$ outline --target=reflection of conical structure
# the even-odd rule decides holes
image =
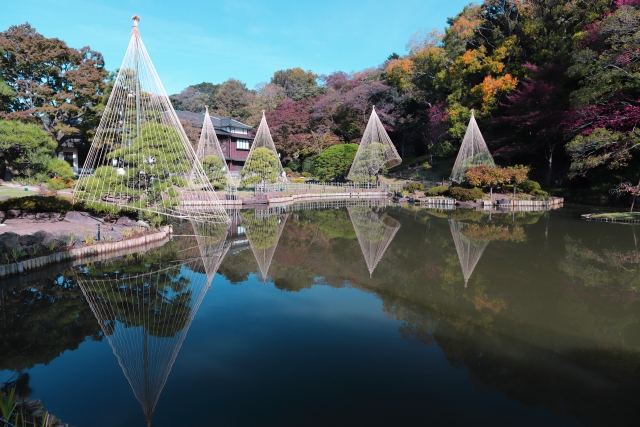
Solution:
[[[100,274],[79,277],[78,282],[116,356],[121,367],[143,409],[146,421],[150,424],[155,406],[193,319],[227,249],[224,245],[226,236],[219,237],[219,230],[212,230],[201,223],[194,223],[193,227],[197,244],[187,243],[190,248],[185,251],[196,252],[196,256],[180,263],[159,267],[148,273],[99,272]],[[148,267],[141,265],[141,270]]]
[[[289,214],[282,214],[278,213],[264,216],[263,211],[252,211],[242,216],[242,223],[246,231],[246,235],[259,267],[262,277],[263,283],[266,283],[269,268],[271,263],[281,235]]]
[[[226,162],[225,158],[209,115],[208,107],[207,105],[200,137],[195,156],[199,159],[206,174],[212,184],[221,186],[234,185],[231,178]]]
[[[88,207],[103,207],[111,205],[152,213],[156,213],[178,217],[206,217],[209,221],[226,222],[228,218],[213,189],[185,133],[157,74],[140,36],[138,26],[139,16],[133,16],[134,24],[129,45],[98,126],[82,172],[75,188],[74,197],[87,203]]]
[[[468,281],[484,251],[489,243],[489,240],[483,240],[471,239],[463,234],[463,230],[466,226],[466,224],[462,222],[449,219],[450,228],[454,241],[465,281],[465,288],[468,283]]]
[[[470,167],[484,165],[491,167],[496,166],[477,124],[474,114],[472,109],[470,120],[462,143],[457,156],[451,175],[451,180],[459,183],[463,181],[465,173]]]
[[[224,224],[208,223],[192,220],[191,223],[194,230],[195,238],[197,243],[199,255],[202,258],[204,271],[207,277],[207,281],[210,285],[230,246],[226,244],[226,238],[231,224]]]
[[[366,182],[378,174],[383,167],[389,168],[400,164],[402,160],[375,111],[375,108],[373,108],[358,149],[348,174],[347,179],[357,182]]]
[[[349,207],[347,209],[357,237],[370,274],[372,274],[400,227],[400,223],[396,220],[385,214],[380,216],[368,207]]]

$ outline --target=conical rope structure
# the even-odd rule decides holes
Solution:
[[[346,179],[356,182],[370,182],[372,178],[377,176],[383,168],[389,168],[400,164],[402,160],[386,131],[377,114],[374,107],[372,111],[356,154]]]
[[[101,271],[78,278],[78,283],[138,400],[142,406],[145,418],[149,426],[156,405],[189,328],[220,263],[226,252],[225,238],[220,239],[218,229],[214,235],[206,235],[211,229],[203,231],[200,224],[193,224],[196,242],[186,239],[187,250],[183,252],[183,256],[195,253],[195,257],[153,266],[151,272],[130,274],[118,272],[105,273]]]
[[[347,209],[366,263],[371,276],[373,272],[385,253],[396,234],[400,228],[400,223],[393,218],[385,214],[380,216],[369,207],[359,206],[355,207],[348,207]]]
[[[138,30],[139,17],[133,16],[134,24],[129,45],[102,116],[74,193],[74,198],[85,202],[88,207],[103,209],[114,206],[121,210],[134,210],[183,218],[199,218],[214,222],[228,222],[228,218],[179,121],[145,48]]]
[[[472,239],[464,235],[463,230],[467,225],[466,223],[449,219],[450,228],[454,241],[457,253],[461,266],[465,282],[465,287],[467,287],[468,282],[472,274],[484,251],[489,244],[489,240],[484,240]]]
[[[484,165],[491,167],[495,167],[495,163],[489,151],[475,119],[473,110],[471,110],[471,117],[462,143],[457,156],[451,175],[450,179],[455,182],[460,183],[464,180],[464,174],[470,167]]]
[[[249,212],[242,214],[242,224],[246,231],[246,235],[257,262],[262,278],[263,283],[266,283],[269,269],[276,249],[283,230],[289,215],[288,213],[276,213],[263,215],[263,211],[257,211]]]
[[[246,187],[261,183],[268,184],[272,184],[278,182],[286,182],[287,179],[271,135],[269,129],[264,112],[262,118],[244,166],[241,172],[241,186]]]
[[[204,121],[198,145],[196,151],[196,155],[200,162],[211,184],[218,188],[222,188],[228,186],[238,186],[233,181],[229,170],[226,164],[226,161],[209,114],[208,106],[206,106]]]

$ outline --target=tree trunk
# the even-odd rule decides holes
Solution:
[[[552,163],[553,153],[555,145],[552,145],[550,148],[548,160],[548,164],[547,181],[547,186],[549,187],[551,186],[552,170]]]
[[[635,193],[633,199],[632,204],[630,210],[630,212],[633,212],[633,207],[634,209],[635,202],[637,195],[637,190],[640,189],[640,180],[636,188],[636,195]]]

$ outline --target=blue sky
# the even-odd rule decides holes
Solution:
[[[249,88],[269,79],[276,70],[298,67],[324,75],[339,70],[349,72],[379,65],[393,52],[404,54],[407,41],[419,29],[444,28],[448,17],[455,16],[469,0],[376,0],[360,1],[338,0],[259,1],[255,0],[216,1],[184,0],[115,0],[108,2],[89,0],[4,0],[0,10],[0,31],[27,21],[46,37],[58,37],[73,47],[88,46],[104,54],[108,70],[114,70],[120,66],[130,37],[131,17],[135,13],[142,17],[140,24],[141,35],[162,81],[169,94],[178,92],[189,85],[206,81],[218,84],[232,77],[245,82]]]

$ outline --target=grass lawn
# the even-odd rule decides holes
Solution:
[[[30,191],[26,191],[25,192],[23,188],[12,188],[1,186],[0,187],[0,196],[19,197],[27,196],[37,194],[36,192]]]
[[[593,218],[611,219],[620,220],[640,220],[640,212],[616,212],[614,213],[605,213],[593,215],[590,217]]]

